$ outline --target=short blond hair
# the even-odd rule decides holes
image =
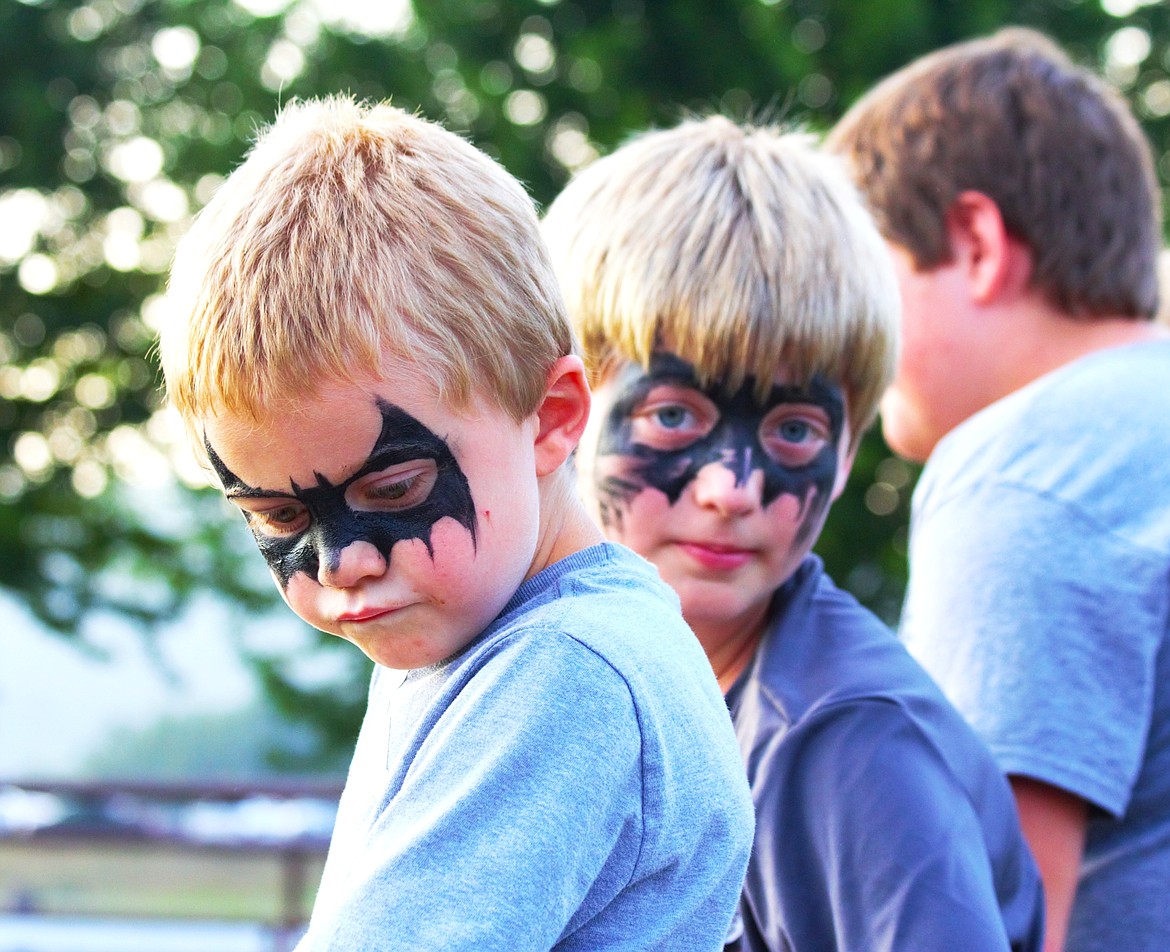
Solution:
[[[886,247],[843,169],[833,157],[820,154],[811,135],[768,125],[741,125],[719,115],[685,121],[672,129],[644,133],[576,175],[548,210],[543,224],[571,319],[581,341],[593,383],[603,380],[614,360],[633,360],[646,367],[655,348],[663,345],[693,365],[703,386],[717,383],[732,392],[753,376],[761,399],[782,367],[804,382],[818,373],[845,387],[854,442],[871,422],[896,364],[899,310],[898,288]]]
[[[464,410],[476,396],[485,396],[519,421],[538,407],[552,364],[575,347],[530,196],[501,166],[455,134],[387,103],[369,104],[336,97],[289,104],[200,214],[178,248],[172,270],[159,351],[170,398],[191,428],[202,416],[224,412],[256,415],[331,378],[354,380],[379,370],[387,354],[409,361],[438,386],[442,401]]]

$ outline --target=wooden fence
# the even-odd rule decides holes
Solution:
[[[304,929],[322,869],[340,786],[339,781],[276,781],[250,785],[206,783],[72,783],[0,782],[0,952],[15,949],[71,949],[67,939],[48,939],[50,934],[89,929],[92,937],[77,949],[97,949],[95,936],[101,928],[193,934],[213,924],[259,935],[259,948],[285,952]],[[37,922],[46,938],[41,946],[30,945],[29,932]],[[208,939],[208,950],[228,947],[222,936]],[[163,938],[155,938],[153,948],[164,949]],[[197,948],[186,941],[174,948]]]

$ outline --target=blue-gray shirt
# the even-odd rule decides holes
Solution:
[[[718,950],[733,916],[751,843],[753,812],[730,720],[707,659],[679,613],[678,602],[651,565],[619,545],[603,544],[574,554],[524,583],[494,623],[461,654],[436,666],[406,673],[377,669],[312,920],[300,952],[556,950]]]
[[[986,741],[1004,772],[1028,776],[1074,793],[1093,806],[1065,952],[1165,952],[1170,941],[1170,673],[1170,341],[1103,350],[1056,370],[971,417],[940,441],[922,475],[913,503],[910,557],[911,579],[900,634]]]
[[[935,952],[1038,951],[1042,946],[1043,903],[1037,870],[1021,834],[1010,789],[983,745],[884,624],[828,579],[818,558],[810,556],[775,597],[773,622],[747,671],[728,696],[757,811],[757,831],[742,904],[744,952]]]

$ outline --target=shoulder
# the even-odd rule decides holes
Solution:
[[[585,788],[608,784],[618,764],[629,764],[630,796],[636,794],[648,833],[643,860],[652,866],[668,854],[701,850],[706,837],[715,836],[721,846],[711,857],[748,853],[753,813],[743,767],[727,709],[706,657],[674,607],[652,598],[645,619],[622,598],[619,604],[585,612],[553,606],[516,621],[486,644],[465,687],[459,692],[469,717],[502,721],[478,736],[508,735],[519,722],[533,745],[555,752],[558,773],[590,772]],[[588,603],[594,596],[579,592],[576,597]]]
[[[915,495],[912,528],[916,535],[928,524],[948,544],[974,535],[982,546],[999,538],[1018,545],[1047,538],[1054,528],[1067,538],[1102,539],[1106,544],[1164,554],[1170,550],[1170,498],[1163,489],[1170,481],[1170,386],[1170,341],[1105,350],[1065,366],[980,412],[946,436],[927,463]]]
[[[892,699],[864,698],[830,704],[811,714],[785,737],[775,739],[773,764],[751,782],[759,822],[744,895],[757,918],[780,920],[785,933],[806,938],[793,947],[868,948],[882,929],[898,934],[897,947],[967,949],[1004,948],[1005,919],[999,903],[1020,893],[1032,921],[1038,913],[1038,889],[1018,827],[1007,784],[986,755],[963,745],[947,750],[904,705]],[[977,774],[974,783],[961,769]]]
[[[466,662],[459,693],[475,698],[489,692],[505,692],[521,695],[527,708],[532,709],[540,703],[584,705],[590,708],[619,706],[632,709],[633,699],[627,681],[619,667],[578,635],[571,625],[565,625],[563,617],[544,617],[547,613],[539,612],[534,618],[519,618],[484,642]]]
[[[537,718],[542,705],[549,707],[547,713],[585,724],[594,732],[625,732],[637,737],[650,757],[687,725],[689,730],[714,736],[722,729],[730,730],[726,709],[706,657],[681,615],[671,593],[654,575],[644,574],[637,558],[618,550],[599,564],[558,578],[556,596],[515,613],[477,645],[471,657],[460,661],[469,687],[459,688],[472,699],[502,689],[522,699],[523,708],[512,712],[517,717]]]
[[[823,764],[827,773],[865,769],[891,776],[923,774],[928,764],[936,771],[961,773],[963,787],[980,772],[995,768],[973,733],[927,673],[883,623],[817,570],[807,577],[808,585],[779,607],[774,622],[754,662],[735,707],[736,727],[742,746],[749,750],[748,767],[754,785],[761,775],[792,769],[799,773],[810,763]],[[794,779],[799,786],[815,785],[811,772]]]
[[[916,853],[945,851],[948,842],[987,863],[986,837],[1019,839],[1010,791],[988,752],[949,707],[934,725],[898,699],[870,697],[846,700],[819,709],[784,735],[773,737],[749,778],[760,826],[757,841],[773,837],[782,851],[785,842],[807,841],[829,848],[845,839],[858,840],[857,848],[864,852],[893,850],[907,860]]]
[[[676,629],[681,621],[681,610],[677,596],[661,579],[654,566],[622,545],[606,542],[578,552],[562,560],[522,586],[520,592],[526,595],[514,612],[504,614],[503,624],[545,624],[578,631],[585,637],[592,631],[604,631],[635,618],[645,625],[660,621],[663,627]],[[525,590],[530,586],[539,586],[534,595]]]
[[[854,699],[891,698],[929,683],[885,624],[848,593],[838,588],[822,570],[820,559],[810,555],[790,584],[776,594],[772,620],[745,679],[738,707],[743,708],[753,702],[773,709],[779,722],[790,727],[826,705]]]
[[[623,546],[610,543],[600,547],[597,560],[586,568],[563,575],[557,582],[556,597],[538,612],[521,620],[526,627],[550,628],[599,657],[627,682],[634,695],[666,691],[685,708],[686,702],[668,687],[672,680],[679,680],[682,686],[705,693],[704,686],[717,690],[708,660],[682,617],[677,595],[663,582],[653,566]]]
[[[1046,473],[1059,468],[1063,459],[1083,461],[1091,450],[1106,447],[1113,449],[1105,463],[1123,466],[1135,455],[1151,455],[1167,440],[1164,422],[1170,412],[1170,387],[1165,386],[1170,370],[1170,340],[1104,350],[1088,355],[1047,374],[980,411],[943,438],[927,465],[927,472],[974,464],[981,473],[1010,468],[1025,476],[1036,471]],[[1045,467],[1037,465],[1041,456],[1051,461]]]

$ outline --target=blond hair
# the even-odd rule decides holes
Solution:
[[[616,359],[647,364],[656,347],[666,347],[693,365],[704,387],[716,382],[732,392],[753,376],[761,399],[782,367],[805,381],[818,373],[845,387],[854,442],[872,421],[896,363],[899,296],[888,252],[839,162],[818,152],[810,135],[769,126],[739,125],[720,115],[686,121],[672,129],[644,133],[575,176],[547,212],[543,225],[571,317],[596,384]]]
[[[287,105],[203,211],[176,250],[159,348],[169,396],[190,427],[204,415],[225,412],[255,416],[329,378],[353,380],[379,369],[387,354],[413,362],[452,408],[465,409],[475,396],[485,396],[519,421],[534,411],[543,395],[550,365],[575,347],[530,196],[501,166],[450,131],[386,103],[372,105],[340,97]]]

